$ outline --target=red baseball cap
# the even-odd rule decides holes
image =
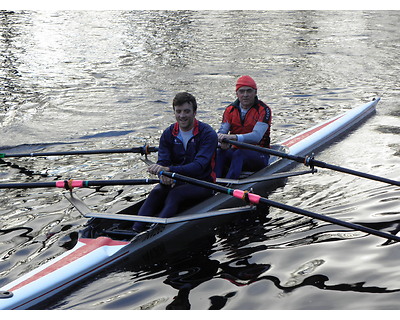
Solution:
[[[257,90],[257,86],[256,83],[250,76],[246,75],[245,76],[241,76],[237,81],[236,86],[236,91],[241,87],[246,86],[250,87],[256,90]]]

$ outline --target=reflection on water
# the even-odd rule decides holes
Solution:
[[[382,88],[371,76],[387,73],[397,55],[393,49],[395,36],[391,31],[374,25],[374,15],[360,11],[329,12],[297,11],[290,12],[228,11],[67,11],[11,12],[1,11],[2,77],[8,89],[2,93],[4,103],[0,116],[0,124],[7,135],[1,145],[70,141],[86,135],[115,130],[131,130],[134,123],[136,131],[130,136],[153,135],[154,129],[161,130],[171,119],[169,112],[171,98],[176,91],[187,90],[198,96],[201,117],[214,126],[218,125],[222,108],[234,98],[233,82],[241,74],[250,73],[258,80],[260,97],[272,106],[274,113],[274,131],[278,142],[283,128],[286,136],[299,131],[320,117],[336,114],[336,107],[347,108],[354,103],[382,94]],[[397,21],[395,12],[379,12],[388,22],[386,26]],[[387,50],[383,56],[381,49],[367,46],[374,39]]]
[[[376,129],[379,130],[377,131],[384,133],[400,134],[400,126],[382,126]]]
[[[399,11],[37,11],[4,11],[0,12],[0,152],[21,152],[89,150],[158,144],[159,133],[173,120],[171,101],[176,92],[186,90],[195,95],[199,105],[198,118],[218,129],[224,107],[235,99],[234,84],[237,76],[251,74],[257,80],[259,97],[271,106],[273,113],[272,142],[276,143],[333,115],[380,96],[377,114],[357,130],[318,154],[317,159],[350,168],[400,180],[399,158],[400,154],[398,89],[399,77]],[[397,245],[375,237],[279,210],[262,208],[258,214],[220,227],[211,233],[212,238],[193,244],[180,242],[175,254],[161,255],[173,246],[161,248],[141,258],[137,257],[74,288],[41,307],[57,309],[376,309],[398,309],[399,274]],[[0,286],[68,249],[86,221],[70,207],[60,191],[34,189],[30,190],[0,190]],[[396,234],[400,227],[399,189],[325,170],[319,170],[317,174],[292,178],[270,195],[270,199]],[[89,180],[140,178],[147,177],[146,168],[137,154],[0,159],[0,178],[2,182],[30,182],[72,178]],[[150,186],[134,187],[111,187],[78,191],[93,210],[113,212],[146,196]]]

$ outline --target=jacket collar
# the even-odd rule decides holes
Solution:
[[[193,134],[194,136],[198,134],[199,132],[199,122],[195,117],[194,121]],[[173,127],[172,133],[174,137],[178,136],[179,132],[179,126],[178,122],[176,122]]]

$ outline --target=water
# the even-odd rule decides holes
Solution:
[[[224,108],[234,97],[234,82],[240,75],[251,74],[258,84],[260,98],[271,106],[273,113],[272,141],[277,142],[343,111],[381,96],[376,115],[348,136],[317,155],[319,160],[399,180],[400,133],[399,81],[400,11],[25,11],[11,12],[1,11],[0,16],[1,87],[0,130],[2,153],[123,148],[145,144],[156,145],[161,132],[173,120],[171,101],[176,92],[187,90],[195,95],[199,105],[198,118],[217,128]],[[47,302],[41,309],[148,309],[163,310],[169,308],[214,309],[342,309],[398,309],[400,281],[398,244],[388,244],[385,240],[271,208],[257,217],[223,226],[195,244],[184,244],[177,248],[165,248],[156,256],[136,257],[96,276]],[[47,189],[0,190],[0,286],[67,250],[69,241],[86,222],[66,201],[59,190]],[[360,223],[389,232],[398,231],[400,218],[400,188],[320,169],[316,175],[291,178],[285,186],[274,191],[271,199],[355,223]],[[146,168],[137,155],[116,154],[87,156],[7,159],[0,167],[0,182],[51,181],[55,179],[119,179],[147,177]],[[116,187],[93,190],[82,189],[77,191],[94,210],[113,212],[145,196],[150,187]]]

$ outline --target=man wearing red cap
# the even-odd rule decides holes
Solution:
[[[252,171],[256,171],[268,165],[269,156],[252,150],[240,149],[221,141],[224,139],[232,140],[261,146],[270,148],[270,130],[272,113],[270,107],[260,100],[258,100],[257,93],[257,86],[254,80],[250,76],[246,75],[239,78],[236,84],[236,92],[237,100],[231,104],[225,109],[220,129],[218,131],[218,139],[220,143],[220,147],[217,152],[217,158],[215,170],[217,177],[223,177],[225,169],[228,166],[228,171],[225,177],[229,179],[238,179],[243,169]]]

